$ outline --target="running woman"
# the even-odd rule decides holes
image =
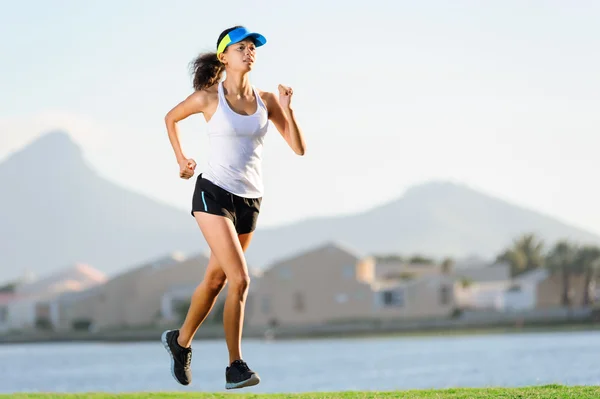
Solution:
[[[171,373],[181,385],[189,385],[192,380],[191,362],[193,337],[213,307],[227,281],[229,285],[225,302],[223,322],[230,363],[225,367],[226,389],[242,388],[259,384],[260,378],[242,358],[241,343],[245,306],[250,280],[244,254],[249,245],[256,226],[263,194],[262,155],[263,142],[270,120],[293,151],[300,156],[305,154],[305,140],[296,120],[291,104],[293,89],[279,84],[277,94],[259,90],[250,83],[249,74],[255,64],[257,53],[256,49],[266,43],[265,37],[242,26],[236,26],[222,32],[217,40],[216,53],[201,54],[193,61],[193,82],[194,92],[167,113],[165,120],[168,136],[179,166],[179,177],[189,180],[194,174],[197,162],[183,154],[178,135],[178,122],[193,114],[202,113],[206,121],[210,146],[207,169],[197,177],[191,211],[210,249],[210,258],[204,278],[193,293],[190,306],[182,326],[176,330],[166,330],[160,339],[171,356]]]

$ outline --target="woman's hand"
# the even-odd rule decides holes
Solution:
[[[288,87],[280,84],[278,85],[279,95],[279,102],[284,111],[290,110],[291,106],[291,101],[293,93],[292,87]]]
[[[179,161],[180,173],[180,177],[184,179],[188,179],[192,177],[194,173],[196,166],[196,162],[192,159],[191,159],[184,158]]]

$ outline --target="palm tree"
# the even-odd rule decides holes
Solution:
[[[497,257],[497,261],[510,263],[511,269],[511,274],[513,277],[524,272],[542,267],[544,264],[544,252],[543,254],[544,245],[543,241],[537,239],[534,233],[529,233],[524,235],[513,241],[513,245]]]
[[[575,263],[577,270],[585,274],[584,283],[584,294],[582,304],[584,306],[589,306],[591,303],[591,292],[593,289],[593,281],[595,280],[596,274],[600,268],[600,248],[595,246],[585,246],[578,251]]]
[[[547,256],[547,264],[550,269],[555,272],[560,272],[562,276],[562,289],[561,302],[562,306],[571,306],[570,283],[570,277],[574,267],[576,264],[578,250],[576,246],[565,240],[561,240],[555,244],[555,245]]]

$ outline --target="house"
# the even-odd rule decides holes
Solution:
[[[556,308],[562,306],[563,286],[563,275],[559,272],[552,272],[545,281],[541,282],[536,293],[536,307],[541,309],[544,308]],[[568,293],[572,307],[580,307],[584,304],[585,286],[585,275],[582,273],[571,273],[568,278],[569,284]],[[590,290],[593,294],[594,288],[597,284],[597,280],[592,280]],[[591,293],[591,302],[595,299]]]
[[[165,293],[175,286],[186,284],[193,284],[202,280],[209,260],[208,256],[201,254],[185,259],[181,254],[171,254],[164,257],[150,261],[134,269],[116,276],[92,292],[87,293],[69,307],[69,317],[65,320],[66,328],[89,328],[93,330],[99,330],[132,327],[148,327],[162,322],[162,299]]]
[[[374,309],[370,318],[389,319],[410,319],[448,317],[452,312],[455,306],[453,283],[452,279],[446,276],[439,275],[425,276],[409,280],[403,280],[380,282],[375,282],[371,285],[374,295]]]
[[[537,304],[537,294],[543,282],[547,280],[549,273],[547,269],[543,268],[539,268],[524,273],[513,279],[513,283],[507,288],[502,297],[500,303],[502,309],[510,311],[527,310],[535,309]]]
[[[106,280],[106,275],[86,264],[76,264],[40,279],[34,280],[20,284],[15,288],[13,297],[4,306],[6,314],[5,329],[14,330],[39,329],[55,329],[59,327],[61,315],[59,303],[61,295],[72,292],[84,291],[95,286],[102,285]]]
[[[548,275],[547,269],[540,268],[522,274],[514,278],[507,278],[494,281],[490,281],[488,276],[481,281],[472,281],[467,284],[460,281],[455,284],[455,296],[458,307],[465,309],[479,310],[514,311],[531,310],[536,307],[536,297],[540,284],[547,279]]]
[[[370,283],[374,275],[374,261],[370,258],[361,258],[350,251],[336,244],[327,244],[275,263],[264,271],[257,291],[247,299],[255,310],[248,320],[248,325],[257,326],[288,324],[308,324],[323,323],[333,319],[351,319],[368,315],[373,311],[374,303]]]
[[[434,279],[422,278],[407,281],[386,279],[382,280],[376,278],[375,269],[375,260],[371,257],[362,256],[335,242],[331,242],[277,262],[263,272],[257,292],[251,298],[256,308],[248,324],[256,326],[297,325],[311,325],[335,322],[381,318],[423,317],[433,315],[449,315],[453,306],[452,284],[450,280],[446,285],[444,276],[438,276]]]

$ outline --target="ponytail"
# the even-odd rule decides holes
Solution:
[[[213,52],[214,53],[205,53],[201,54],[192,62],[193,88],[198,91],[211,87],[219,81],[225,69],[221,61],[217,58],[217,54]]]

